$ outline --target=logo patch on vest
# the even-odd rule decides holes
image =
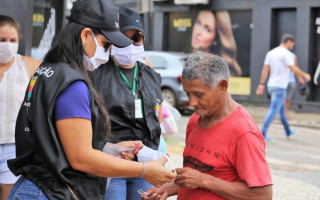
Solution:
[[[46,67],[42,66],[38,68],[36,72],[37,73],[40,75],[44,75],[44,76],[49,78],[50,77],[54,74],[54,72],[52,68],[50,67]]]

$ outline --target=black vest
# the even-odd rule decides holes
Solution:
[[[27,90],[23,104],[20,109],[17,120],[15,137],[16,143],[16,158],[8,161],[9,169],[16,175],[22,175],[35,184],[46,194],[49,199],[60,199],[64,200],[75,199],[68,187],[73,191],[78,199],[90,200],[103,199],[105,191],[106,179],[82,172],[74,170],[69,164],[58,135],[55,123],[54,111],[54,107],[56,99],[65,89],[71,82],[78,80],[85,80],[84,76],[79,72],[64,64],[49,64],[45,66],[40,66],[31,80],[29,85],[36,81],[31,94],[30,93],[30,85]],[[93,130],[93,137],[92,144],[94,149],[102,150],[105,143],[103,131],[96,132],[104,129],[104,124],[99,116],[99,110],[91,96],[91,110]]]
[[[155,110],[162,102],[161,89],[161,79],[160,74],[156,73],[153,69],[138,61],[138,74],[136,78],[136,89],[142,99],[145,123],[145,128],[138,127],[135,117],[135,102],[133,94],[131,90],[120,74],[119,70],[115,66],[114,62],[110,59],[106,64],[102,65],[96,70],[93,73],[93,79],[95,88],[99,91],[100,95],[103,99],[105,108],[106,108],[109,114],[111,122],[111,134],[108,139],[111,143],[115,143],[123,141],[136,140],[140,140],[147,146],[153,149],[158,149],[161,130]]]

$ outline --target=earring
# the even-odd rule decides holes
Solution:
[[[84,46],[85,48],[86,42],[87,41],[82,41],[83,48]]]

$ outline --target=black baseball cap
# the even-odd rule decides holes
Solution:
[[[120,30],[122,33],[128,30],[130,30],[132,29],[140,31],[144,34],[143,26],[141,17],[140,16],[138,13],[128,8],[122,7],[119,8],[120,18]]]
[[[110,41],[116,46],[120,47],[124,47],[128,46],[133,43],[133,41],[120,32],[119,21],[119,9],[112,4],[106,0],[79,0],[75,2],[74,1],[70,17],[70,21],[90,27],[96,28],[100,30],[104,34],[106,38]]]

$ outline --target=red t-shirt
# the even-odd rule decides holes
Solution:
[[[252,187],[263,186],[272,184],[271,174],[265,156],[265,142],[259,128],[247,111],[241,105],[225,119],[214,126],[207,129],[200,129],[199,116],[194,113],[191,117],[187,127],[186,140],[186,144],[183,155],[184,159],[183,163],[184,167],[189,167],[230,182],[243,182],[247,183],[248,187]],[[202,189],[193,189],[179,188],[178,195],[178,200],[219,200],[224,198],[210,191]]]

